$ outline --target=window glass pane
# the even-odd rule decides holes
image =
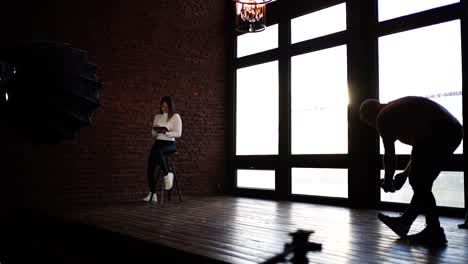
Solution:
[[[459,20],[453,21],[390,35],[379,38],[379,92],[381,102],[385,103],[404,96],[424,96],[442,105],[462,123],[462,81],[460,24]],[[411,147],[398,142],[395,146],[397,154],[410,154]],[[462,142],[454,153],[463,153],[463,144]],[[381,140],[380,153],[384,152]]]
[[[241,57],[268,50],[273,49],[278,47],[278,25],[276,24],[267,27],[264,31],[253,33],[247,33],[237,36],[237,57]]]
[[[442,171],[434,183],[432,190],[438,206],[442,206],[464,208],[464,172],[460,171]],[[409,203],[413,194],[412,189],[407,179],[407,181],[402,189],[394,193],[385,193],[381,188],[381,201],[403,203]],[[381,178],[384,178],[384,171],[381,169]],[[401,172],[400,170],[395,173]]]
[[[394,18],[411,14],[443,6],[454,3],[458,3],[458,0],[378,0],[378,13],[379,21],[382,21]]]
[[[237,187],[242,188],[266,189],[271,190],[275,189],[275,170],[237,170]]]
[[[319,37],[338,32],[346,30],[346,3],[341,4],[337,5],[318,11],[302,16],[295,18],[291,20],[291,42],[295,43]]]
[[[292,194],[312,195],[316,196],[339,197],[348,198],[348,173],[347,169],[301,168],[292,168]]]
[[[338,154],[347,153],[347,132],[348,128],[347,117],[348,96],[347,75],[347,63],[346,46],[340,46],[293,57],[291,58],[291,81],[292,87],[291,94],[292,150],[292,154]]]
[[[271,155],[278,154],[278,100],[278,64],[276,60],[272,62],[266,63],[244,68],[237,70],[236,129],[236,155]]]

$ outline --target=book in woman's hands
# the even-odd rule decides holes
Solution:
[[[168,132],[168,131],[167,127],[161,126],[157,126],[153,127],[153,129],[154,130],[158,133],[163,133]]]

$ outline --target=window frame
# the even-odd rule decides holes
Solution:
[[[468,12],[462,12],[468,4],[468,0],[396,18],[378,22],[378,0],[361,1],[357,0],[344,0],[312,1],[289,0],[273,2],[267,5],[267,25],[278,23],[278,48],[239,58],[236,58],[236,37],[239,33],[232,32],[229,38],[227,76],[227,132],[226,139],[227,179],[230,193],[237,195],[348,206],[402,210],[407,205],[380,201],[380,192],[377,182],[382,164],[382,157],[379,153],[379,145],[378,136],[376,132],[360,122],[358,110],[361,102],[368,98],[378,98],[378,37],[459,19],[461,25],[463,94],[468,86]],[[348,108],[348,154],[304,155],[291,155],[291,90],[290,57],[337,46],[347,44],[348,66],[348,77],[350,100]],[[278,59],[279,65],[279,155],[247,156],[235,156],[235,128],[236,92],[235,71],[239,68],[267,62]],[[318,168],[348,168],[348,199],[294,195],[291,194],[291,167]],[[347,30],[313,39],[291,44],[291,19],[306,14],[346,2]],[[234,172],[238,169],[263,169],[275,169],[276,175],[276,191],[268,192],[236,188]],[[466,171],[462,154],[456,154],[443,170]],[[398,155],[397,169],[403,169],[409,159],[409,155]],[[463,210],[459,208],[441,207],[443,213],[463,214]],[[468,203],[468,176],[464,173],[465,207]],[[467,116],[466,107],[466,97],[463,95],[463,117]],[[231,25],[235,24],[231,17]]]

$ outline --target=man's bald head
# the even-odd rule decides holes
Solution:
[[[376,125],[376,120],[377,116],[381,109],[383,105],[377,100],[375,99],[367,99],[361,104],[360,109],[360,117],[361,121],[362,121],[373,127],[377,126]]]

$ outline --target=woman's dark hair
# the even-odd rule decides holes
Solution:
[[[162,108],[162,104],[165,102],[168,106],[168,121],[171,118],[174,113],[174,105],[172,97],[168,96],[165,96],[161,99],[160,104],[160,114],[163,114]]]

